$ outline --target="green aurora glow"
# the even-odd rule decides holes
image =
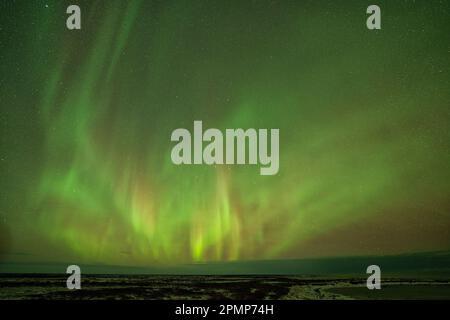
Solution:
[[[373,254],[378,255],[450,249],[450,139],[449,2],[378,1],[382,11],[382,31],[368,31],[365,26],[367,1],[260,1],[76,1],[82,8],[82,30],[70,31],[65,28],[67,2],[24,1],[20,3],[1,2],[1,190],[0,260],[25,262],[70,260],[95,264],[138,265],[173,264],[207,261],[272,259]],[[175,166],[170,160],[170,132],[181,127],[192,129],[193,120],[202,120],[205,127],[228,128],[280,128],[280,172],[274,176],[259,176],[259,166]]]

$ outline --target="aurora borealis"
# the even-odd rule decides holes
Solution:
[[[368,1],[103,1],[32,1],[1,1],[0,75],[1,135],[0,262],[56,262],[73,261],[103,265],[146,266],[197,262],[279,259],[359,255],[381,255],[450,249],[450,61],[449,31],[450,1],[376,1],[382,11],[382,30],[368,30],[365,24]],[[278,175],[259,176],[259,165],[176,166],[170,161],[171,133],[175,128],[190,128],[195,120],[202,120],[206,128],[280,128],[280,165]],[[82,30],[66,30],[66,6],[77,3],[82,9]]]

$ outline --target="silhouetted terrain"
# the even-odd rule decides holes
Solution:
[[[78,290],[70,290],[66,288],[66,277],[51,275],[3,275],[0,279],[0,299],[129,299],[133,300],[138,299],[381,299],[450,299],[450,282],[443,280],[433,280],[423,281],[385,279],[381,290],[367,290],[364,279],[319,279],[285,276],[163,276],[135,275],[129,276],[121,275],[88,275],[82,278],[82,288]]]
[[[182,265],[169,267],[130,267],[81,265],[81,290],[70,290],[66,288],[66,269],[69,264],[0,264],[0,299],[450,299],[450,252],[435,252],[403,255],[374,257],[345,257],[316,259],[226,262]],[[381,290],[368,290],[366,286],[366,267],[375,263],[381,267]]]

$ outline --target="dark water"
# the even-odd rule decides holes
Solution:
[[[66,277],[58,275],[32,274],[23,275],[15,274],[2,274],[0,278],[0,299],[34,299],[61,300],[84,299],[126,299],[130,300],[143,299],[450,299],[450,280],[409,280],[388,279],[382,280],[382,290],[368,290],[365,286],[365,279],[326,279],[289,276],[177,276],[127,275],[86,275],[82,277],[80,290],[70,290],[66,288]]]

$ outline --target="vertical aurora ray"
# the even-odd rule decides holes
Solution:
[[[359,254],[382,254],[449,249],[450,133],[448,48],[440,41],[449,33],[445,16],[449,9],[445,3],[431,9],[424,3],[391,2],[380,33],[364,29],[364,4],[353,0],[343,5],[308,1],[289,3],[197,2],[193,3],[146,1],[82,2],[83,25],[81,31],[64,30],[65,4],[23,6],[24,12],[38,11],[17,33],[21,36],[32,21],[37,27],[34,35],[42,42],[30,42],[26,57],[18,48],[19,64],[34,56],[28,80],[38,92],[19,102],[6,94],[4,120],[7,139],[2,140],[2,160],[7,179],[1,185],[7,190],[1,203],[12,237],[11,251],[26,251],[45,261],[64,261],[68,259],[88,263],[131,265],[175,264],[191,262],[291,258]],[[280,128],[280,172],[275,176],[259,176],[259,166],[176,166],[170,162],[170,133],[179,126],[192,130],[193,120],[203,120],[204,128]],[[30,116],[15,111],[26,102],[33,106]],[[1,67],[15,80],[15,65]],[[32,178],[13,172],[33,172]],[[29,86],[20,83],[3,90]],[[25,130],[30,140],[20,137]],[[12,156],[16,144],[22,147]],[[31,144],[39,151],[28,151]]]

